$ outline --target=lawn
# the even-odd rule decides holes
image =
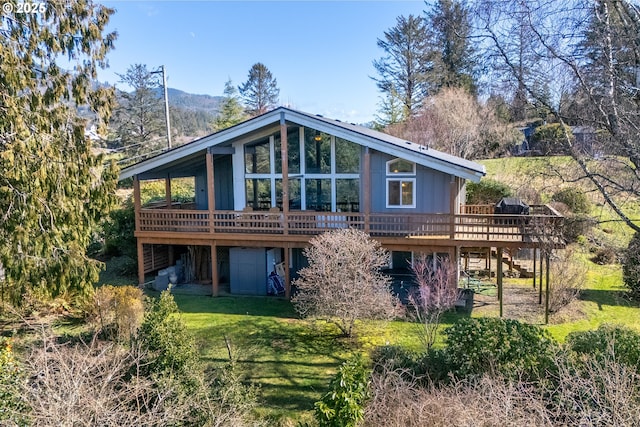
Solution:
[[[312,322],[299,319],[289,301],[270,297],[220,297],[216,298],[176,295],[175,299],[190,330],[195,333],[203,360],[212,366],[230,360],[225,342],[225,335],[231,344],[233,357],[237,360],[247,380],[259,386],[259,393],[262,403],[259,413],[275,423],[287,425],[293,420],[302,421],[311,419],[314,402],[320,399],[340,364],[356,351],[366,351],[379,345],[396,344],[417,350],[421,348],[416,325],[406,322],[364,322],[357,325],[357,336],[349,339],[341,337],[337,328],[322,321]],[[453,314],[444,319],[446,324],[452,323],[459,315]]]
[[[419,328],[411,322],[362,322],[357,325],[356,336],[350,339],[342,338],[336,327],[321,321],[312,322],[299,319],[289,301],[271,297],[222,297],[216,298],[176,295],[175,299],[190,330],[195,333],[203,360],[213,366],[230,360],[224,337],[231,343],[233,357],[238,363],[247,381],[258,386],[261,403],[258,413],[268,419],[272,425],[289,425],[310,420],[314,404],[327,390],[329,382],[342,362],[355,352],[367,352],[377,346],[387,344],[400,345],[419,352],[423,349],[419,336]],[[550,325],[545,326],[557,340],[563,341],[570,332],[595,328],[602,323],[617,323],[640,329],[640,306],[624,298],[620,265],[602,266],[590,263],[588,279],[580,299],[571,305],[568,320],[565,312],[551,317]],[[530,298],[532,310],[537,310],[538,316],[533,323],[541,324],[543,309],[537,303],[537,291],[531,287],[531,279],[505,279],[505,287],[510,287],[509,293],[521,288]],[[479,295],[472,316],[497,316],[497,303],[494,290],[489,286]],[[443,318],[442,328],[451,324],[465,314],[451,313]],[[520,314],[515,305],[505,307],[505,316],[518,318]],[[483,297],[486,304],[477,304]],[[442,345],[441,336],[435,345]],[[513,297],[506,293],[505,300]]]

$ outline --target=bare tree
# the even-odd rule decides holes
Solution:
[[[608,206],[636,233],[640,228],[624,210],[623,201],[640,195],[640,147],[637,142],[637,136],[640,132],[640,17],[640,6],[627,0],[575,0],[559,2],[544,0],[523,1],[515,0],[502,1],[484,0],[477,3],[478,28],[490,49],[488,57],[499,63],[509,76],[517,80],[519,89],[526,92],[529,99],[544,106],[555,120],[562,124],[590,126],[596,134],[607,136],[599,161],[592,161],[582,145],[574,143],[567,131],[564,141],[567,151],[577,163],[582,173],[581,179],[587,180],[600,192]],[[537,59],[533,74],[525,78],[521,70],[522,49],[529,49],[528,56]],[[519,31],[531,35],[531,43],[515,45],[513,34]]]
[[[423,254],[411,263],[411,268],[417,288],[409,297],[410,311],[420,326],[420,338],[427,349],[431,348],[435,342],[442,315],[453,307],[458,297],[456,278],[456,269],[450,260],[446,260],[429,258],[426,254]]]
[[[555,313],[578,298],[587,278],[587,266],[582,262],[576,259],[572,250],[567,249],[560,252],[557,256],[553,258],[550,265],[550,269],[552,284],[549,289],[550,295],[549,308],[550,312]]]
[[[425,99],[424,105],[415,117],[404,123],[388,127],[386,131],[392,135],[404,138],[461,157],[469,159],[486,157],[495,152],[514,140],[514,134],[505,123],[498,119],[492,109],[479,103],[476,98],[461,88],[444,88],[437,95]]]
[[[390,291],[390,278],[379,270],[388,264],[389,255],[377,241],[371,239],[366,233],[353,229],[344,229],[325,233],[315,237],[310,242],[310,246],[303,251],[309,262],[309,266],[300,270],[300,278],[294,281],[298,292],[291,298],[295,308],[303,317],[320,318],[335,323],[345,336],[352,336],[355,321],[359,319],[390,319],[398,316],[398,300]]]

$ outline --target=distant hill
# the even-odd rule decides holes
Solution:
[[[219,112],[220,105],[225,98],[221,96],[214,96],[203,94],[191,94],[178,89],[168,88],[169,105],[179,107],[186,110],[193,111],[200,111],[208,113],[214,116]],[[162,97],[162,89],[159,89],[159,96]]]

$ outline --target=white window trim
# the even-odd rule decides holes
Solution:
[[[385,200],[386,208],[393,208],[408,209],[416,207],[416,178],[396,177],[386,178],[386,198]],[[412,201],[412,205],[389,205],[389,183],[392,181],[397,181],[401,183],[400,187],[402,186],[402,182],[412,182],[413,186]],[[402,204],[402,195],[400,195],[400,201]]]
[[[415,176],[416,174],[416,164],[415,162],[411,162],[407,160],[399,158],[395,158],[386,162],[386,171],[387,175],[396,176]],[[394,162],[398,161],[402,160],[412,164],[412,171],[410,172],[392,172],[390,169],[390,165]]]

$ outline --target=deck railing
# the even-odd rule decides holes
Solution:
[[[224,233],[298,235],[315,235],[329,230],[353,227],[365,231],[375,237],[400,237],[421,239],[444,239],[478,241],[532,241],[543,238],[556,239],[560,237],[563,217],[548,207],[539,206],[533,209],[534,215],[504,215],[481,213],[483,208],[463,207],[461,214],[371,214],[367,217],[364,213],[350,212],[307,212],[291,211],[286,216],[281,212],[257,211],[248,212],[232,211],[215,211],[212,218],[208,211],[200,210],[168,209],[140,209],[139,214],[139,231],[144,232],[204,233],[209,234]]]

